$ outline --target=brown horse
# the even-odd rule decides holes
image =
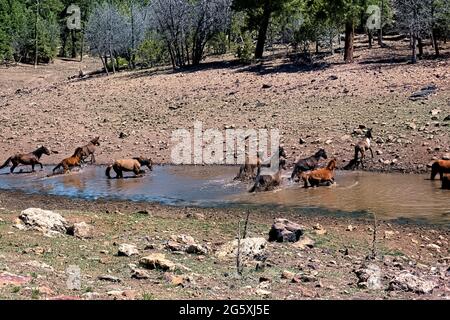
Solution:
[[[434,162],[432,166],[431,180],[435,180],[436,175],[439,174],[440,176],[440,180],[443,180],[444,174],[445,173],[450,173],[450,160],[439,160],[435,162]]]
[[[152,160],[143,158],[138,156],[138,158],[118,160],[114,162],[114,164],[107,167],[106,172],[106,176],[112,180],[111,173],[112,168],[116,173],[116,179],[123,179],[123,172],[134,172],[135,175],[138,176],[145,174],[145,171],[140,168],[143,166],[147,166],[151,172],[152,170]]]
[[[100,137],[97,137],[89,142],[87,145],[80,147],[82,150],[82,162],[86,162],[85,161],[90,155],[91,157],[91,164],[95,164],[96,160],[95,161],[95,156],[94,154],[96,150],[96,146],[100,146],[100,141],[99,143]]]
[[[315,155],[308,158],[299,160],[296,164],[294,168],[293,172],[291,176],[291,180],[294,180],[295,178],[300,176],[302,172],[305,172],[310,171],[316,169],[317,166],[321,158],[326,159],[324,160],[328,159],[327,153],[324,149],[320,149]]]
[[[53,169],[53,173],[55,173],[59,168],[63,167],[63,172],[65,173],[69,173],[71,168],[76,167],[81,167],[82,157],[83,152],[82,148],[77,148],[73,156],[65,159],[60,163]]]
[[[7,159],[4,164],[0,168],[1,169],[7,167],[12,162],[12,166],[9,172],[13,173],[15,169],[19,164],[26,165],[31,165],[32,169],[32,173],[36,171],[34,169],[36,165],[40,165],[41,169],[43,169],[42,163],[40,163],[40,159],[44,154],[49,155],[51,154],[50,150],[43,146],[34,151],[28,154],[17,154]]]
[[[277,187],[281,184],[283,170],[286,170],[286,161],[283,157],[279,161],[279,170],[275,174],[271,175],[266,174],[264,175],[261,174],[261,167],[258,168],[258,174],[254,185],[249,191],[249,193],[259,192],[270,191]]]
[[[311,172],[307,172],[302,174],[302,179],[304,183],[305,188],[308,188],[310,184],[313,187],[318,187],[322,183],[326,183],[329,185],[333,184],[335,180],[335,172],[337,163],[336,159],[332,159],[329,163],[326,168],[316,170]]]

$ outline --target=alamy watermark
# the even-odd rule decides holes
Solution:
[[[79,6],[74,4],[71,4],[67,9],[66,14],[68,15],[67,18],[67,28],[70,30],[81,30],[81,11]]]
[[[173,146],[171,154],[172,163],[179,165],[242,165],[248,163],[249,159],[271,160],[271,166],[274,170],[278,170],[277,163],[279,163],[278,155],[280,146],[280,134],[278,129],[239,129],[229,128],[224,130],[216,129],[205,129],[202,122],[194,122],[193,130],[181,129],[172,132],[172,142]]]

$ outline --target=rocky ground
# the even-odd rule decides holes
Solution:
[[[258,210],[251,211],[246,238],[241,244],[242,277],[237,274],[236,257],[238,221],[242,221],[243,231],[246,213],[239,210],[182,208],[163,207],[142,203],[112,202],[89,202],[50,197],[32,196],[6,192],[0,194],[0,299],[449,299],[449,231],[428,227],[402,225],[378,222],[375,245],[376,259],[368,260],[373,250],[374,221],[345,217],[313,216],[299,212]],[[292,233],[282,229],[283,222],[277,226],[279,232],[271,233],[272,237],[299,242],[267,242],[274,217],[290,219],[287,227]],[[70,273],[75,267],[80,269],[80,288]],[[24,210],[32,206],[55,211]]]
[[[284,55],[275,55],[258,64],[247,66],[238,65],[228,57],[209,59],[199,68],[175,72],[166,69],[123,72],[109,77],[99,76],[67,80],[72,76],[77,76],[80,69],[86,74],[99,68],[99,62],[88,58],[82,63],[58,60],[53,64],[40,67],[36,70],[28,66],[0,68],[0,148],[4,156],[20,151],[29,152],[39,145],[43,144],[61,153],[43,160],[48,163],[58,163],[64,155],[71,154],[76,147],[99,135],[102,143],[97,159],[102,163],[108,163],[117,158],[140,155],[152,157],[155,162],[171,163],[172,131],[181,128],[192,129],[195,120],[203,121],[203,128],[242,128],[279,128],[291,161],[300,156],[309,156],[321,147],[337,158],[341,167],[354,156],[354,143],[361,139],[363,131],[358,127],[372,127],[374,131],[376,158],[369,163],[369,170],[422,172],[433,159],[441,158],[450,149],[449,120],[450,112],[448,46],[442,50],[443,58],[420,61],[416,66],[407,63],[408,52],[407,43],[388,41],[389,49],[377,48],[367,49],[365,43],[358,41],[355,64],[342,64],[340,55],[315,59],[314,66],[299,65]],[[411,100],[412,95],[427,86],[432,86],[429,96]]]
[[[162,207],[143,203],[111,202],[90,202],[51,197],[31,196],[8,192],[0,194],[0,299],[19,299],[449,299],[449,231],[441,229],[378,222],[376,243],[376,259],[368,260],[373,248],[374,221],[345,217],[313,216],[299,212],[258,210],[251,211],[246,240],[242,240],[241,258],[242,276],[237,273],[235,249],[239,220],[243,231],[246,213],[238,210],[181,208]],[[286,240],[300,240],[294,243],[267,242],[275,216],[293,221],[286,227],[295,233],[277,233]],[[72,290],[68,289],[69,272],[73,266],[80,268],[81,286]],[[43,207],[52,211],[43,213],[38,210],[23,210],[30,207]]]

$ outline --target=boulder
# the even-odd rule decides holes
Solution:
[[[118,252],[118,256],[123,256],[130,257],[135,255],[139,255],[139,252],[136,246],[135,245],[125,244],[121,244],[119,247]]]
[[[263,238],[248,238],[240,240],[240,253],[241,257],[244,257],[253,259],[257,259],[263,255],[267,246],[267,241]],[[218,250],[216,254],[219,259],[230,258],[234,258],[237,256],[238,240],[234,240],[225,244]]]
[[[20,214],[19,218],[27,229],[40,231],[46,233],[60,233],[65,234],[68,228],[68,224],[66,220],[59,214],[54,212],[40,209],[36,208],[30,208],[25,210]]]
[[[93,238],[93,226],[90,225],[85,222],[80,222],[82,223],[77,223],[70,227],[67,231],[68,234],[76,237],[82,239],[89,239]]]
[[[276,219],[269,233],[269,242],[275,242],[275,241],[280,243],[285,242],[297,242],[304,233],[303,229],[301,226],[286,219]]]
[[[405,291],[414,292],[420,294],[431,294],[436,285],[433,281],[423,280],[407,271],[406,271],[398,275],[393,278],[390,283],[389,288],[390,291]]]
[[[297,248],[304,250],[308,248],[313,248],[315,244],[315,241],[312,239],[306,236],[302,237],[301,238],[301,239],[293,245]]]
[[[197,243],[195,241],[191,236],[183,235],[177,236],[172,236],[166,245],[166,248],[171,251],[180,252],[185,252],[189,254],[207,255],[209,251],[207,247]]]
[[[378,290],[382,289],[381,276],[381,271],[380,267],[375,264],[370,264],[362,266],[360,269],[354,271],[359,280],[357,285],[360,287],[369,289],[374,290]]]
[[[166,258],[164,254],[157,253],[146,257],[144,257],[140,260],[140,264],[144,267],[151,270],[158,269],[156,270],[169,271],[175,271],[176,269],[176,264]]]

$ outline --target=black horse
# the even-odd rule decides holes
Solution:
[[[315,170],[321,158],[326,159],[324,160],[328,159],[328,157],[325,150],[324,149],[320,149],[315,155],[305,159],[299,160],[296,164],[294,168],[293,172],[291,176],[291,180],[294,180],[295,177],[300,175],[303,172]]]

